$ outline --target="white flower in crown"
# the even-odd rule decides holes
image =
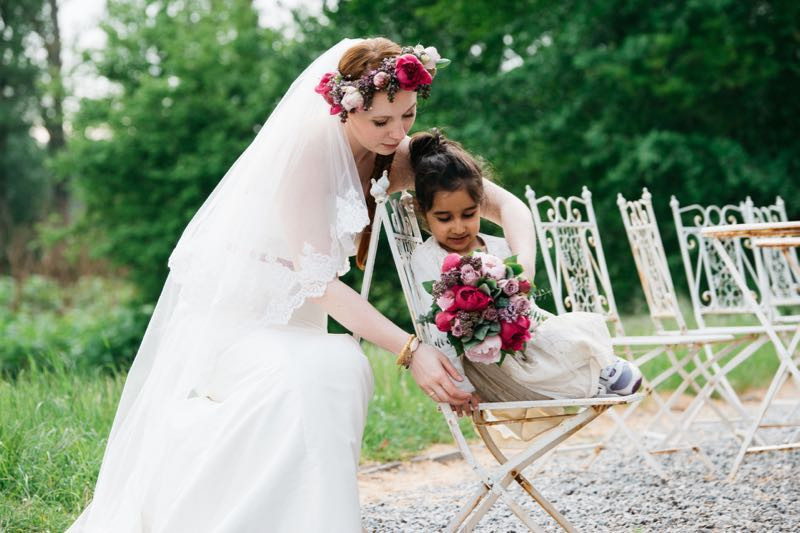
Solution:
[[[351,86],[346,86],[342,88],[343,95],[341,99],[341,104],[345,110],[349,112],[362,107],[364,103],[363,97],[357,87]]]
[[[424,66],[427,70],[433,69],[437,67],[437,62],[442,58],[435,47],[426,47],[420,57],[420,59]]]

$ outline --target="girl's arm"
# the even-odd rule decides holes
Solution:
[[[326,291],[322,296],[312,300],[345,327],[367,340],[393,353],[400,353],[410,335],[404,331],[379,312],[355,291],[344,283],[337,279],[328,284]],[[448,375],[459,382],[463,379],[444,354],[432,346],[420,344],[411,361],[410,370],[416,382],[426,394],[435,393],[434,401],[445,402],[455,405],[464,405],[470,401],[471,395],[458,389],[451,381]]]
[[[533,280],[535,271],[536,255],[536,237],[531,213],[527,206],[516,196],[491,181],[484,179],[483,183],[486,199],[482,212],[483,217],[501,226],[512,253],[516,254],[519,262],[523,267],[529,279]]]

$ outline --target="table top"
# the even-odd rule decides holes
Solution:
[[[746,237],[800,237],[800,221],[787,221],[785,222],[777,222],[723,225],[706,227],[700,230],[701,235],[706,237],[717,238]]]
[[[800,237],[762,237],[758,238],[754,238],[751,243],[754,246],[765,248],[785,248],[800,247]]]

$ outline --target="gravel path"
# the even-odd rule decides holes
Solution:
[[[636,456],[626,457],[615,451],[605,451],[587,472],[581,469],[581,452],[557,454],[538,476],[530,480],[580,531],[599,532],[706,532],[727,531],[746,532],[782,531],[789,532],[800,531],[800,451],[781,451],[747,455],[735,484],[730,484],[725,479],[738,447],[718,428],[709,424],[704,432],[703,448],[718,470],[713,475],[693,452],[683,451],[658,457],[672,476],[669,482],[662,482],[645,467]],[[421,482],[410,489],[401,472],[377,481],[388,484],[385,495],[363,503],[362,510],[365,529],[376,532],[433,532],[445,526],[475,486],[463,460],[455,460],[440,468],[450,468],[450,476],[425,475],[423,471],[405,474]],[[498,503],[475,529],[480,532],[522,532],[527,530],[503,503]],[[546,531],[562,531],[551,518],[535,506],[521,489],[515,488],[512,493]]]

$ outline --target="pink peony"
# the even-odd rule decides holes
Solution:
[[[476,286],[477,282],[480,278],[480,274],[476,272],[472,266],[468,264],[466,264],[461,267],[461,276],[462,282],[466,285],[472,286]]]
[[[435,318],[435,323],[438,329],[443,332],[448,332],[451,328],[451,323],[455,317],[455,313],[450,312],[446,311],[438,312]]]
[[[501,355],[502,341],[500,336],[495,335],[487,337],[480,343],[466,350],[465,355],[469,360],[476,363],[489,364],[499,362]]]
[[[513,351],[519,351],[523,349],[524,345],[531,337],[529,330],[530,322],[528,318],[523,316],[518,318],[514,323],[502,321],[501,326],[500,336],[502,340],[502,346],[504,350]]]
[[[454,288],[455,296],[455,307],[460,310],[467,311],[480,311],[486,308],[491,302],[491,298],[483,292],[471,286],[458,286]]]
[[[478,252],[474,254],[474,256],[480,258],[482,263],[481,274],[484,276],[499,280],[504,278],[506,273],[506,267],[498,257],[488,254]]]
[[[442,267],[442,273],[445,273],[453,269],[458,267],[461,259],[460,255],[456,253],[451,253],[446,256],[443,262]]]
[[[432,78],[430,74],[416,56],[412,54],[403,54],[397,58],[395,65],[395,74],[401,89],[411,91],[415,90],[421,85],[431,84]]]
[[[450,310],[453,306],[455,301],[455,295],[453,290],[448,289],[438,298],[436,300],[437,305],[443,310],[446,311]]]

